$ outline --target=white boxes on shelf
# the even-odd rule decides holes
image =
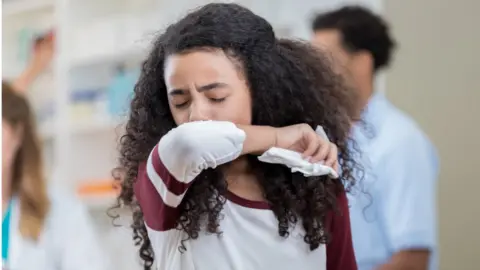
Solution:
[[[107,19],[99,20],[85,23],[73,29],[71,36],[70,48],[68,51],[68,57],[72,65],[76,65],[84,63],[88,64],[88,62],[101,58],[118,50],[120,39],[119,37],[120,33],[118,29],[119,20],[114,18],[109,18]]]

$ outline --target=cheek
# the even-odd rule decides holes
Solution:
[[[347,63],[346,59],[341,53],[337,52],[334,52],[332,56],[333,63],[332,63],[335,70],[335,71],[340,72],[344,72],[346,67],[347,67]]]
[[[178,125],[189,122],[189,110],[187,109],[180,110],[176,108],[170,104],[169,107],[170,107],[170,111],[172,115],[174,122]]]
[[[12,135],[13,135],[8,128],[3,128],[2,131],[2,163],[5,167],[6,164],[10,164],[13,158],[14,157],[18,147],[18,143],[16,140]]]
[[[247,93],[238,96],[234,98],[232,97],[225,105],[223,111],[221,115],[223,116],[221,120],[225,120],[233,122],[237,124],[249,125],[252,121],[252,104],[250,95]]]
[[[2,152],[4,155],[8,153],[8,150],[11,145],[11,135],[8,129],[8,128],[3,127],[2,130]]]

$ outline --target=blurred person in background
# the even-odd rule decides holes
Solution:
[[[106,270],[105,258],[94,231],[88,212],[80,202],[75,199],[74,195],[49,186],[43,168],[41,145],[36,133],[34,118],[29,103],[24,95],[29,86],[50,62],[52,45],[43,43],[35,51],[32,62],[22,76],[11,85],[7,82],[2,81],[2,253],[3,269],[28,270]]]
[[[389,102],[385,96],[374,88],[374,81],[376,73],[389,65],[395,43],[390,35],[388,25],[382,18],[365,8],[357,6],[347,6],[336,10],[319,14],[312,22],[313,43],[330,52],[334,59],[337,70],[343,74],[348,82],[358,93],[357,110],[364,125],[356,123],[353,128],[353,137],[364,154],[366,177],[361,186],[363,190],[349,197],[352,206],[350,210],[354,245],[359,270],[395,270],[408,269],[414,270],[437,269],[437,238],[436,195],[439,164],[435,148],[413,120]]]
[[[230,269],[252,269],[352,270],[357,269],[352,246],[345,183],[353,185],[355,181],[353,174],[358,168],[349,145],[350,124],[354,115],[352,93],[333,72],[328,61],[309,44],[276,38],[271,24],[247,9],[235,4],[210,4],[196,10],[170,26],[155,41],[149,56],[144,63],[131,105],[126,132],[121,141],[121,167],[127,169],[119,200],[134,210],[134,238],[140,246],[140,254],[146,269],[191,270]],[[314,164],[336,173],[338,157],[342,170],[337,176],[292,172],[283,161],[273,164],[259,161],[259,156],[273,147],[288,149],[310,168]],[[312,130],[319,125],[323,126],[331,142]]]

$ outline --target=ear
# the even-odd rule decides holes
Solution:
[[[353,58],[354,63],[356,68],[358,69],[365,70],[373,71],[374,65],[373,57],[370,52],[369,52],[365,50],[360,50],[362,51],[355,52]]]

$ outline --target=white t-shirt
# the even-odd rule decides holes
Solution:
[[[141,207],[154,252],[157,269],[180,270],[225,270],[229,269],[242,270],[272,269],[279,270],[295,269],[310,270],[336,269],[347,270],[356,269],[351,240],[347,203],[345,193],[340,194],[337,204],[342,212],[341,216],[330,215],[328,225],[333,241],[327,245],[321,245],[312,252],[304,241],[304,231],[300,221],[287,238],[278,235],[278,220],[270,210],[267,202],[250,201],[229,192],[225,196],[227,200],[222,211],[223,217],[220,221],[221,235],[207,233],[203,230],[197,239],[184,241],[186,251],[180,252],[181,241],[187,237],[185,232],[175,229],[176,221],[180,214],[179,206],[187,190],[194,180],[203,170],[216,167],[236,159],[241,153],[246,135],[231,122],[205,121],[184,124],[166,134],[152,151],[146,163],[140,166],[137,180],[135,184],[135,193]]]

